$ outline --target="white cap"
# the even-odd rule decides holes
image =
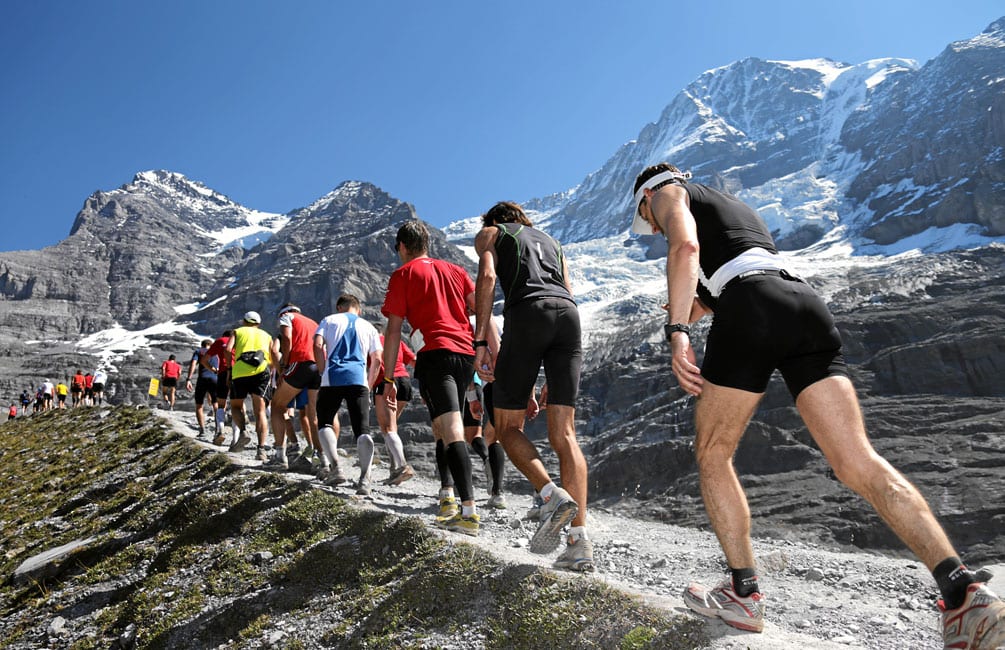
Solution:
[[[645,197],[645,189],[651,189],[666,182],[685,181],[691,178],[691,172],[682,172],[670,170],[659,173],[648,180],[635,192],[634,199],[635,212],[631,228],[631,232],[642,235],[652,235],[652,227],[642,217],[640,213],[640,206],[642,201]]]
[[[261,324],[261,318],[257,311],[249,311],[244,315],[243,320],[248,323],[257,324]]]

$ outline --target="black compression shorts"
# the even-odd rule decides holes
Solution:
[[[470,407],[470,403],[467,398],[467,391],[466,391],[464,403],[462,411],[462,421],[464,427],[476,427],[482,424],[481,419],[476,419],[472,413]],[[477,399],[484,409],[483,392],[483,388],[481,384],[476,384],[474,390],[477,395]]]
[[[356,439],[365,434],[369,433],[369,392],[366,386],[342,386],[334,387],[320,387],[317,404],[318,427],[332,426],[338,417],[338,412],[344,400],[346,403],[354,436]]]
[[[539,370],[543,362],[548,389],[548,404],[574,406],[578,393],[582,356],[580,319],[575,303],[566,299],[549,298],[523,301],[512,306],[506,311],[504,328],[499,355],[496,363],[493,393],[494,406],[502,409],[524,410],[535,384]]]
[[[202,405],[208,393],[211,399],[215,399],[217,384],[215,377],[213,378],[198,376],[194,391],[194,400],[196,405]]]
[[[162,388],[176,388],[178,379],[176,378],[162,377],[161,384]]]
[[[302,361],[291,364],[283,375],[284,382],[295,388],[300,389],[316,390],[320,388],[321,382],[321,377],[314,362]]]
[[[399,402],[410,402],[413,396],[413,390],[410,377],[406,376],[394,377],[396,388],[396,400]],[[373,391],[374,396],[383,395],[386,382],[382,379]]]
[[[231,381],[229,369],[218,373],[216,389],[215,395],[217,400],[225,400],[229,398]]]
[[[418,353],[416,361],[415,377],[419,384],[419,389],[432,419],[449,412],[460,412],[467,386],[471,383],[474,372],[474,356],[441,349]]]
[[[797,397],[802,390],[819,380],[835,375],[849,376],[841,351],[842,342],[832,316],[821,298],[803,281],[767,275],[758,275],[745,278],[731,285],[720,295],[707,341],[701,375],[713,384],[758,393],[764,393],[774,369],[779,370],[792,396]]]

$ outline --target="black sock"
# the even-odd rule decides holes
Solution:
[[[471,481],[471,464],[466,442],[458,441],[447,446],[445,452],[446,460],[453,478],[456,491],[462,503],[473,500],[474,496]]]
[[[441,489],[446,488],[453,488],[454,484],[449,468],[446,457],[444,441],[440,440],[436,440],[435,454],[436,464],[441,483]]]
[[[503,479],[503,475],[505,464],[505,453],[502,446],[499,442],[495,442],[488,447],[488,456],[493,482],[491,493],[495,495],[500,493],[502,489]]]
[[[471,442],[471,446],[480,459],[484,462],[488,459],[488,450],[483,437],[477,437]]]
[[[730,568],[733,588],[736,594],[741,597],[745,597],[751,594],[759,591],[756,572],[755,568],[746,568],[736,569]]]
[[[958,557],[954,556],[941,561],[935,568],[932,573],[936,581],[945,605],[947,609],[956,609],[962,605],[966,597],[967,587],[976,581],[973,573],[966,568]]]

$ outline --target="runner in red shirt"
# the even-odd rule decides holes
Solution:
[[[94,395],[93,390],[94,376],[89,372],[84,375],[84,404],[88,406],[93,405]]]
[[[286,469],[290,467],[286,454],[286,406],[304,389],[308,389],[308,402],[305,410],[308,418],[309,429],[305,431],[310,449],[306,449],[296,461],[303,459],[298,469],[312,469],[309,463],[313,450],[320,450],[316,407],[321,378],[314,359],[313,337],[318,327],[318,322],[302,314],[299,307],[291,303],[285,303],[278,312],[280,358],[276,389],[272,397],[271,421],[275,442],[275,455],[266,463],[269,467]]]
[[[168,359],[161,365],[161,387],[164,400],[170,410],[173,410],[175,404],[176,390],[178,380],[182,370],[181,365],[177,363],[175,354],[171,354]]]
[[[213,441],[213,445],[223,445],[227,439],[223,429],[229,397],[230,385],[230,370],[233,364],[233,353],[227,351],[227,345],[232,334],[232,330],[227,329],[214,342],[200,360],[201,365],[209,369],[213,368],[211,360],[216,357],[218,368],[216,392],[215,430],[216,435]]]
[[[397,232],[395,246],[402,264],[392,275],[389,281],[382,312],[388,319],[383,360],[385,369],[397,368],[403,322],[407,319],[413,328],[421,332],[425,343],[417,353],[416,374],[422,396],[430,413],[434,438],[437,443],[437,463],[441,478],[439,527],[477,537],[481,521],[476,512],[471,475],[471,462],[464,436],[461,412],[465,391],[474,374],[473,339],[467,313],[475,308],[474,283],[462,267],[428,256],[429,234],[422,222],[415,220],[404,224]],[[384,396],[389,410],[397,410],[397,385],[393,377],[384,376]],[[454,485],[461,500],[460,513],[454,495]]]
[[[81,404],[84,387],[84,376],[79,368],[71,380],[70,393],[71,391],[71,405],[75,407]]]

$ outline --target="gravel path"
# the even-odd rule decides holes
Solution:
[[[862,552],[854,553],[828,549],[803,542],[755,539],[761,587],[767,598],[767,622],[763,634],[746,633],[709,619],[707,629],[715,649],[786,650],[861,648],[877,650],[941,648],[934,582],[920,562]],[[680,612],[688,612],[679,595],[690,580],[718,581],[726,568],[713,533],[639,519],[609,509],[591,508],[587,527],[595,548],[596,572],[590,575],[620,589],[637,594],[651,604]],[[477,538],[441,533],[483,547],[506,562],[550,567],[557,552],[549,556],[533,555],[525,548],[536,524],[521,519],[532,503],[528,495],[506,495],[510,505],[505,511],[484,508],[487,497],[479,466],[475,468],[476,494],[482,520],[481,534]],[[377,465],[374,470],[375,487],[369,497],[358,497],[349,485],[327,488],[313,483],[362,507],[425,519],[432,529],[438,485],[431,477],[419,476],[395,488],[378,484],[387,474],[387,465]],[[192,413],[162,412],[181,434],[195,439]],[[253,470],[259,466],[253,449],[227,456]],[[1005,564],[988,567],[997,575],[990,585],[997,593],[1005,593]],[[352,457],[342,459],[351,479],[359,476]],[[290,480],[313,481],[308,475],[286,472]],[[222,450],[198,439],[199,444]]]

